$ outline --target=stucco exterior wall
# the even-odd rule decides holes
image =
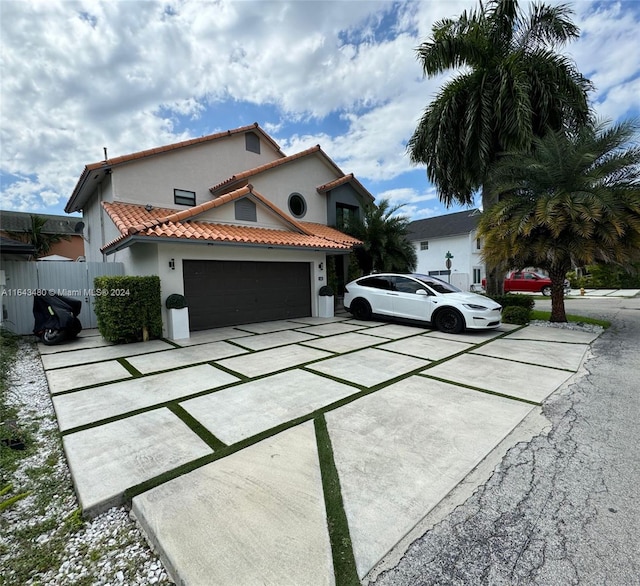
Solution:
[[[155,157],[150,157],[129,163],[113,169],[114,181],[114,200],[125,202],[181,209],[190,207],[174,204],[174,188],[196,192],[196,205],[212,199],[209,188],[239,172],[279,159],[281,155],[267,142],[261,140],[261,154],[246,151],[245,136],[241,134],[215,141],[183,148]]]
[[[209,260],[283,262],[309,262],[311,267],[311,301],[312,315],[318,316],[319,302],[318,290],[327,283],[326,264],[326,256],[325,252],[284,250],[244,246],[177,244],[165,244],[161,245],[136,243],[132,246],[111,256],[118,256],[117,261],[125,263],[125,275],[159,275],[161,282],[161,291],[163,326],[163,336],[167,335],[168,312],[164,304],[168,296],[174,293],[184,294],[183,260]],[[172,260],[174,268],[169,267]]]
[[[308,156],[299,160],[263,173],[250,180],[255,189],[286,213],[291,214],[288,205],[289,196],[295,192],[300,193],[306,201],[307,209],[304,217],[298,219],[305,221],[327,224],[327,216],[326,196],[317,192],[317,187],[338,178],[336,172],[330,168],[317,156]]]

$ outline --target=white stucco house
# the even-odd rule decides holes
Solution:
[[[126,275],[159,275],[163,302],[172,293],[187,296],[190,331],[244,323],[318,315],[321,302],[318,292],[327,282],[327,258],[332,255],[340,272],[347,266],[343,259],[359,241],[333,228],[349,215],[357,213],[374,198],[352,174],[347,175],[317,146],[287,157],[269,135],[256,124],[114,158],[86,165],[64,210],[68,213],[82,211],[87,261],[124,262]],[[165,329],[168,314],[163,306]]]
[[[481,257],[481,241],[477,237],[477,227],[480,216],[480,209],[471,209],[465,211],[414,221],[408,225],[409,239],[415,247],[417,255],[417,268],[416,272],[438,276],[465,291],[480,289],[482,281],[485,277],[485,267]],[[447,270],[446,259],[450,256],[451,268]]]

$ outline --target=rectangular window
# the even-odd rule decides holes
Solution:
[[[174,203],[180,205],[195,206],[196,202],[196,196],[195,192],[179,189],[174,189]]]
[[[481,269],[479,268],[473,268],[473,283],[476,284],[480,284],[481,282]]]
[[[345,204],[337,203],[336,206],[336,225],[339,229],[343,229],[357,219],[358,215],[358,207]]]
[[[420,243],[420,250],[427,250],[429,249],[429,245],[428,241],[423,241],[421,242]]]
[[[476,249],[479,250],[481,249],[481,240],[482,239],[478,238],[476,240]]]

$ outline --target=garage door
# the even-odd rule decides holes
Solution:
[[[183,260],[183,268],[185,296],[188,302],[190,327],[192,331],[226,326],[307,316],[311,316],[310,263],[251,262],[247,261],[205,261]]]

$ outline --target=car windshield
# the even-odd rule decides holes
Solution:
[[[419,274],[413,274],[412,276],[417,279],[429,286],[430,288],[439,293],[443,293],[443,294],[460,292],[461,290],[454,286],[442,280],[432,276],[423,275]]]

